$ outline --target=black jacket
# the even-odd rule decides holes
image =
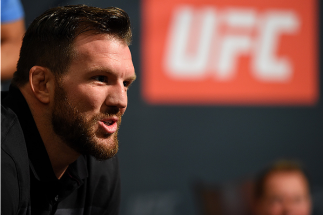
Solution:
[[[120,179],[117,156],[105,161],[97,161],[91,156],[85,156],[81,155],[75,162],[70,165],[60,180],[57,179],[52,168],[48,155],[37,128],[27,103],[18,88],[11,86],[9,92],[2,94],[1,142],[1,147],[2,151],[1,158],[1,211],[3,215],[24,214],[58,214],[62,215],[73,214],[96,214],[100,215],[105,214],[118,214],[120,199]]]

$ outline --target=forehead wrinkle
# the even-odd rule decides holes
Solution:
[[[106,46],[102,46],[102,44],[98,44],[100,40],[101,41],[107,40],[111,42],[109,46],[122,46],[129,49],[128,45],[127,44],[124,40],[120,39],[117,38],[112,35],[106,34],[83,34],[85,35],[80,35],[75,39],[74,44],[73,46],[75,50],[81,48],[84,52],[84,48],[88,50],[85,52],[90,52],[90,50],[95,51],[105,52],[109,52],[109,48]],[[88,44],[91,43],[90,45]]]
[[[116,75],[118,74],[114,74],[114,69],[117,69],[119,71],[123,71],[121,76],[131,80],[135,80],[134,70],[131,53],[129,48],[127,44],[123,41],[118,39],[114,39],[106,35],[80,35],[76,40],[74,46],[75,57],[72,63],[76,66],[79,64],[78,61],[81,61],[84,66],[88,67],[88,69],[91,73],[96,71],[105,72]],[[125,77],[129,71],[132,74],[127,77]]]
[[[85,56],[85,59],[94,59],[105,58],[113,60],[113,61],[122,63],[122,61],[126,61],[131,60],[132,63],[132,58],[131,53],[128,47],[129,46],[123,47],[122,48],[122,52],[117,52],[114,48],[107,46],[103,46],[102,48],[102,44],[95,43],[93,40],[88,42],[87,43],[77,47],[75,47],[75,55],[74,59],[84,58]],[[110,46],[121,46],[120,44],[110,43]],[[91,42],[93,43],[89,44],[87,44]],[[124,50],[127,49],[129,50]]]

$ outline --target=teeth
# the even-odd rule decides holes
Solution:
[[[107,121],[103,122],[107,125],[109,125],[113,124],[113,122],[111,119],[110,121]]]

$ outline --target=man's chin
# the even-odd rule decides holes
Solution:
[[[114,157],[117,154],[118,150],[118,149],[114,150],[110,150],[109,152],[103,153],[99,152],[101,153],[96,153],[98,152],[88,154],[88,155],[93,156],[96,160],[101,161],[107,160]]]
[[[113,135],[106,138],[97,138],[94,145],[93,144],[91,148],[88,153],[88,154],[93,156],[98,160],[106,160],[113,157],[118,151],[118,141]]]

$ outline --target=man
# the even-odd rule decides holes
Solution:
[[[19,51],[21,46],[23,35],[25,31],[24,14],[23,8],[21,2],[18,0],[1,0],[1,90],[8,90],[11,78],[13,74],[16,69],[16,65],[19,57]]]
[[[301,166],[296,163],[289,161],[279,161],[262,173],[255,185],[256,203],[256,215],[311,215],[311,203],[309,183],[305,173],[302,169]]]
[[[117,132],[123,115],[127,106],[127,89],[136,78],[129,48],[131,33],[129,17],[123,10],[116,8],[103,9],[82,5],[53,8],[47,11],[34,20],[25,34],[16,71],[8,95],[2,95],[2,214],[117,214],[120,200],[120,182],[117,157],[118,145]]]

